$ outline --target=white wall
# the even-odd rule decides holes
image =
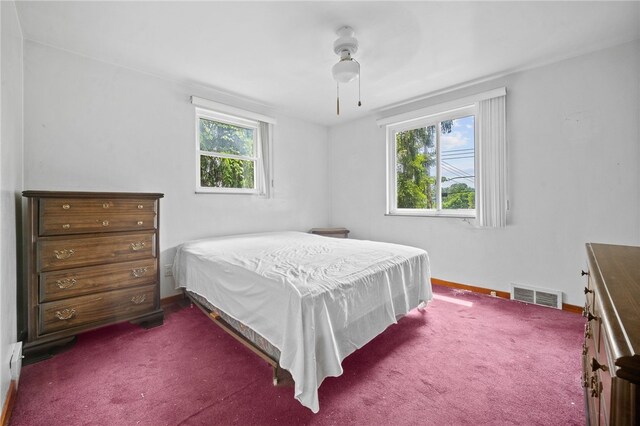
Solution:
[[[565,303],[582,304],[580,269],[585,266],[584,242],[593,241],[628,244],[640,244],[640,196],[636,186],[640,182],[639,103],[640,48],[636,42],[507,76],[501,79],[420,102],[412,107],[421,107],[499,86],[507,86],[511,213],[506,230],[479,229],[460,219],[385,217],[385,133],[375,125],[373,116],[329,129],[275,113],[279,121],[275,131],[275,189],[273,199],[232,195],[194,195],[194,111],[188,100],[192,94],[272,114],[268,109],[200,88],[190,87],[34,43],[25,42],[25,189],[129,191],[165,192],[166,198],[161,201],[161,264],[170,264],[176,244],[202,236],[280,229],[305,229],[329,224],[350,227],[353,237],[407,243],[429,250],[435,278],[507,291],[511,282],[561,289],[566,293]],[[162,296],[173,294],[173,280],[162,278]]]
[[[248,195],[195,194],[195,126],[194,109],[188,97],[194,95],[247,108],[241,100],[234,100],[201,88],[193,88],[34,43],[25,41],[25,189],[36,190],[131,191],[162,192],[166,196],[161,201],[161,264],[171,264],[176,246],[184,241],[214,235],[290,229],[305,231],[312,227],[329,225],[328,134],[325,127],[276,114],[278,122],[274,130],[274,172],[275,188],[271,199]],[[172,279],[162,277],[162,297],[175,293]],[[272,112],[254,105],[252,109],[260,113]]]
[[[3,407],[10,381],[9,362],[13,345],[17,339],[16,309],[18,246],[20,232],[18,231],[20,211],[22,184],[22,139],[23,119],[22,115],[23,97],[22,65],[23,53],[23,43],[22,34],[14,2],[0,2],[1,39],[0,72],[1,87],[0,128],[1,132],[0,167],[0,300],[0,407]]]
[[[349,227],[353,237],[411,244],[429,251],[433,277],[460,283],[507,291],[511,282],[563,290],[566,304],[583,305],[581,269],[585,267],[585,242],[597,242],[640,245],[640,146],[640,42],[623,45],[538,68],[512,74],[503,78],[399,108],[391,112],[398,113],[502,86],[507,86],[508,159],[511,209],[507,229],[479,229],[460,219],[385,216],[385,130],[376,126],[374,116],[330,129],[332,192],[332,225]]]

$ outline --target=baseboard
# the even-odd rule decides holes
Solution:
[[[17,393],[17,388],[16,381],[12,380],[8,389],[5,402],[3,407],[2,414],[0,418],[0,426],[7,426],[9,423],[14,405]]]
[[[490,295],[494,292],[496,296],[501,298],[510,299],[511,297],[510,293],[508,292],[501,291],[490,289],[452,282],[435,278],[431,278],[432,285],[433,284],[454,288],[466,290],[478,293]],[[579,306],[562,303],[562,310],[568,311],[573,313],[582,314],[583,308]]]
[[[584,309],[583,307],[569,304],[562,303],[562,310],[582,315]]]
[[[444,286],[452,288],[461,289],[483,294],[491,295],[494,291],[496,296],[501,298],[510,299],[510,293],[508,292],[494,290],[490,289],[452,282],[435,278],[431,278],[432,285],[433,284]]]
[[[180,301],[185,299],[185,297],[184,293],[180,293],[175,295],[166,297],[161,299],[160,303],[162,307],[176,303],[180,302]]]

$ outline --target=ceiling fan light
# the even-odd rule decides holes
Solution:
[[[334,79],[340,83],[347,83],[354,80],[359,74],[360,68],[358,63],[350,59],[342,60],[335,64],[332,68],[332,74]]]

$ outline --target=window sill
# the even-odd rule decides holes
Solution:
[[[205,194],[210,195],[215,194],[238,195],[245,195],[262,196],[266,194],[257,191],[249,190],[244,191],[240,190],[196,190],[194,194]]]
[[[413,211],[397,211],[395,212],[390,212],[385,214],[385,216],[397,216],[420,217],[442,217],[447,218],[470,219],[475,219],[476,215],[472,213],[460,212],[435,212]]]

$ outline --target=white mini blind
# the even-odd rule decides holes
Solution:
[[[477,104],[478,136],[477,207],[477,217],[479,226],[486,227],[500,228],[506,226],[507,210],[507,190],[506,137],[506,95],[480,100]]]
[[[259,123],[259,148],[261,151],[262,164],[261,171],[262,169],[263,193],[266,198],[271,198],[273,181],[271,159],[272,155],[271,151],[272,145],[271,141],[272,129],[272,124],[261,121]]]

